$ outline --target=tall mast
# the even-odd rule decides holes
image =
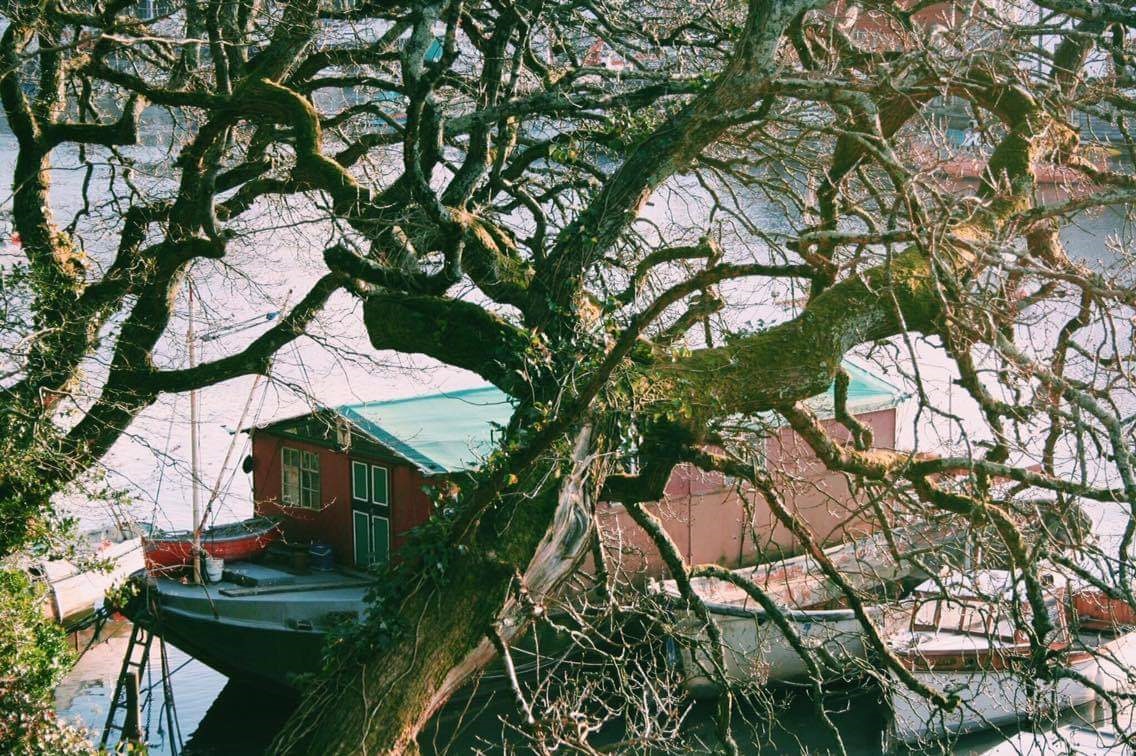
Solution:
[[[192,558],[194,582],[198,584],[202,583],[201,569],[199,556],[201,552],[201,519],[198,465],[198,419],[197,392],[191,388],[189,396],[190,414],[190,440],[193,536],[192,545]],[[190,279],[187,286],[188,294],[188,312],[187,345],[189,368],[195,367],[196,361],[194,317],[194,287]]]

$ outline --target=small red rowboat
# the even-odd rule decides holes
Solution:
[[[250,558],[262,552],[282,535],[279,521],[270,517],[260,516],[233,523],[225,524],[202,530],[200,536],[201,546],[210,556],[228,561],[236,561]],[[193,535],[191,531],[168,532],[156,530],[142,537],[146,564],[149,569],[165,569],[188,566],[192,563],[193,545]]]

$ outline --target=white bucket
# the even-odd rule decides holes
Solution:
[[[205,564],[205,571],[208,581],[213,583],[220,582],[222,578],[224,569],[224,561],[223,559],[206,556],[204,560]]]

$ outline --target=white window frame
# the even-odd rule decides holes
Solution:
[[[370,466],[366,462],[362,462],[357,460],[352,460],[351,467],[351,492],[352,500],[366,503],[370,501],[370,490],[372,486]],[[361,497],[356,490],[356,469],[360,467],[365,474],[366,484],[366,490],[363,491]]]
[[[371,465],[370,468],[369,486],[370,490],[370,499],[371,503],[390,507],[390,469],[385,466],[379,465]],[[376,488],[374,484],[374,476],[376,470],[382,470],[384,475],[384,493],[382,501],[376,497]]]
[[[322,483],[319,454],[295,447],[281,446],[281,501],[283,505],[311,509],[321,509]],[[296,491],[290,491],[288,476],[290,466],[296,471]],[[295,466],[288,461],[289,453],[295,453]]]

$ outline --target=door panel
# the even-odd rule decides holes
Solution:
[[[368,465],[362,462],[352,461],[352,497],[354,501],[369,502],[368,473]]]
[[[371,543],[371,555],[373,562],[384,563],[388,561],[389,557],[389,519],[379,516],[372,516],[371,521],[372,538]]]
[[[371,534],[369,524],[369,517],[367,513],[356,510],[353,513],[354,553],[355,566],[364,567],[370,564],[372,551],[370,546],[371,540]]]
[[[389,505],[389,474],[387,469],[381,466],[373,465],[371,468],[371,501],[376,504],[385,505]]]

